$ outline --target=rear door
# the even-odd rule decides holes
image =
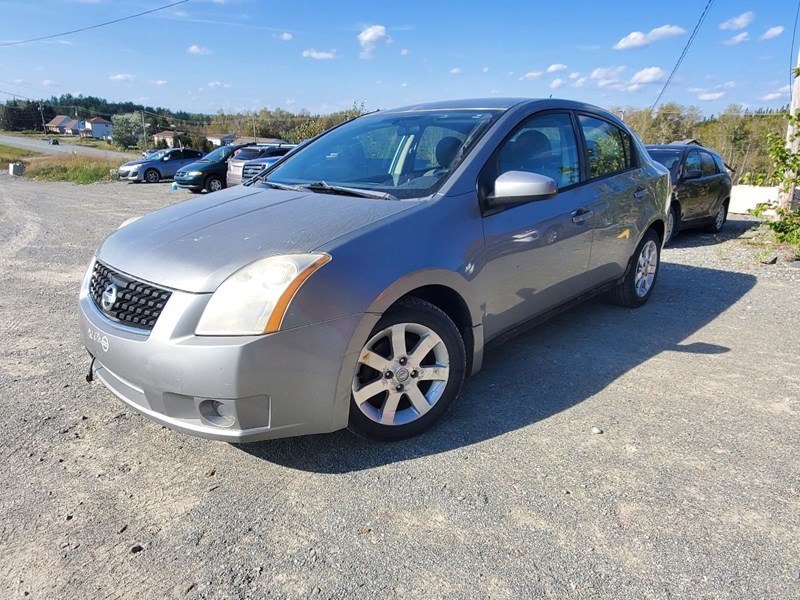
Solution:
[[[635,145],[630,135],[620,127],[593,114],[580,113],[578,120],[585,147],[586,179],[585,202],[592,214],[594,234],[587,278],[592,285],[598,285],[619,277],[623,274],[645,227],[643,205],[653,198],[647,197],[654,192],[649,186],[650,178],[643,170]]]
[[[483,211],[485,247],[486,314],[484,324],[487,340],[580,294],[587,286],[586,277],[592,239],[592,217],[584,217],[590,200],[586,187],[580,185],[578,138],[570,112],[548,112],[537,114],[525,120],[503,141],[485,166],[480,176],[479,187],[487,194],[493,190],[493,182],[500,174],[510,171],[531,171],[551,177],[558,184],[559,192],[555,198]]]
[[[716,162],[710,153],[700,150],[701,168],[703,178],[706,183],[706,194],[702,199],[701,212],[703,217],[712,217],[716,215],[720,201],[724,200],[726,186],[725,185],[725,180],[728,174],[719,172]]]

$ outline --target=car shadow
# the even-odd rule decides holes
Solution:
[[[730,215],[723,228],[718,234],[706,232],[701,228],[681,230],[668,244],[667,248],[686,248],[716,245],[731,239],[735,239],[751,237],[754,232],[762,223],[761,219],[744,215]]]
[[[482,372],[466,381],[460,397],[449,412],[432,428],[419,437],[395,443],[366,442],[346,431],[238,445],[240,450],[259,458],[299,470],[324,473],[345,473],[440,453],[475,444],[537,423],[588,399],[637,366],[663,353],[675,352],[705,354],[726,353],[728,348],[699,340],[686,343],[721,313],[733,305],[755,285],[756,279],[750,275],[663,262],[657,289],[648,304],[636,310],[623,308],[595,299],[574,308],[519,336],[486,351]]]

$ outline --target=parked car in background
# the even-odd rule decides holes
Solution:
[[[176,204],[122,225],[99,246],[83,280],[79,301],[80,331],[92,359],[89,371],[133,409],[170,428],[212,439],[241,442],[332,431],[345,427],[364,437],[387,440],[411,437],[432,425],[457,398],[465,376],[481,369],[485,347],[592,295],[605,293],[622,306],[639,307],[650,299],[657,284],[670,190],[668,170],[651,160],[638,138],[618,118],[601,109],[575,101],[489,98],[424,104],[364,115],[327,131],[248,184],[224,190],[195,201]]]
[[[242,168],[241,179],[243,183],[256,176],[266,169],[270,167],[290,153],[298,146],[292,145],[284,147],[289,149],[286,153],[287,154],[270,156],[259,158],[246,162]]]
[[[136,182],[143,181],[150,183],[156,183],[161,180],[174,177],[178,170],[196,161],[204,155],[201,151],[183,148],[162,150],[152,153],[141,159],[125,163],[118,168],[118,178]]]
[[[242,149],[233,156],[228,162],[228,167],[226,179],[228,187],[238,185],[243,182],[243,177],[242,173],[245,163],[258,159],[265,158],[272,158],[277,159],[288,153],[296,145],[285,143],[279,144],[256,144]]]
[[[174,180],[180,188],[187,189],[195,193],[199,193],[204,190],[208,192],[218,191],[226,187],[226,177],[229,159],[239,150],[251,144],[241,144],[222,146],[204,156],[197,161],[181,168],[175,175]]]
[[[56,138],[48,138],[47,141],[48,145],[60,145],[60,143],[58,139]]]
[[[721,157],[710,149],[694,144],[666,144],[664,145],[646,145],[647,151],[652,158],[669,169],[673,184],[673,192],[665,239],[666,244],[683,229],[702,227],[715,234],[721,230],[726,222],[732,186],[731,177]]]

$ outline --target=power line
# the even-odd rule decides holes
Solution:
[[[789,63],[789,77],[790,97],[791,95],[791,88],[793,84],[794,74],[793,76],[793,71],[795,64],[795,57],[794,53],[795,45],[796,34],[797,32],[798,16],[800,16],[800,0],[799,0],[797,8],[794,22],[790,52]]]
[[[655,101],[651,109],[655,109],[684,59],[698,32],[707,15],[710,8],[714,0],[709,0],[682,52],[672,71]]]
[[[64,36],[82,32],[121,22],[156,12],[175,6],[188,2],[190,0],[180,0],[170,4],[117,19],[77,29],[56,34],[12,42],[0,43],[0,47],[5,47],[18,45],[51,39]]]

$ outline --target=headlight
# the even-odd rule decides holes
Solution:
[[[203,172],[201,171],[191,171],[193,172],[188,172],[186,175],[190,177],[198,177],[203,175]]]
[[[196,335],[258,335],[278,331],[290,302],[303,283],[320,267],[332,259],[328,254],[300,254],[269,257],[250,264],[239,270],[223,282],[213,294],[202,315],[195,331]]]
[[[135,164],[127,166],[124,167],[120,167],[120,169],[132,170],[136,170],[140,168],[143,165],[139,164]]]

